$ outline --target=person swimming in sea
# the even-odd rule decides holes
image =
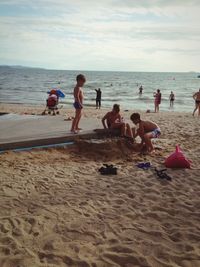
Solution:
[[[142,84],[139,88],[139,95],[142,96],[143,92],[143,88]]]
[[[169,97],[170,102],[170,106],[172,109],[174,105],[175,95],[172,90],[171,93]]]

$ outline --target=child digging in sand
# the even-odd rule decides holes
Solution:
[[[157,138],[161,135],[161,131],[159,127],[156,123],[149,121],[145,121],[141,120],[140,115],[139,113],[133,113],[130,118],[133,123],[138,126],[138,129],[135,131],[133,131],[133,138],[136,138],[138,135],[141,139],[141,150],[143,147],[145,143],[146,147],[146,148],[149,153],[151,153],[155,150],[154,149],[151,139],[153,138]]]
[[[77,134],[81,129],[79,127],[79,123],[82,115],[83,103],[83,93],[82,88],[84,85],[86,81],[85,75],[79,74],[76,78],[77,83],[74,89],[74,103],[75,113],[75,117],[72,123],[71,132]]]
[[[112,111],[107,113],[104,117],[103,116],[102,122],[104,129],[116,130],[116,129],[119,130],[121,136],[130,136],[131,134],[131,129],[129,125],[123,121],[123,119],[120,114],[120,105],[114,103]]]

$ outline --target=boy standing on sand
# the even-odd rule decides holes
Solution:
[[[82,115],[83,103],[83,93],[82,88],[84,85],[86,81],[85,75],[79,74],[76,78],[77,83],[74,89],[74,103],[75,113],[75,117],[72,123],[71,132],[75,134],[77,134],[81,129],[79,127],[79,123]]]
[[[159,127],[156,123],[149,121],[145,121],[141,120],[140,115],[139,113],[133,113],[130,118],[132,122],[136,125],[138,125],[138,128],[136,132],[133,132],[133,138],[136,138],[138,135],[141,139],[141,150],[143,146],[145,143],[148,152],[150,153],[154,151],[154,149],[153,145],[151,141],[152,138],[157,138],[161,135],[161,131]]]

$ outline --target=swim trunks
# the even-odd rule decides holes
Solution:
[[[161,134],[160,128],[159,130],[158,128],[154,130],[153,129],[152,134],[153,138],[158,138]]]
[[[75,109],[82,109],[83,108],[81,104],[80,103],[76,101],[77,102],[73,102],[75,103],[73,104]]]
[[[200,100],[197,100],[195,101],[198,106],[200,104]]]

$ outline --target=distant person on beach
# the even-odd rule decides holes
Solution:
[[[151,153],[152,152],[154,151],[154,148],[151,140],[154,138],[158,138],[161,134],[161,131],[159,127],[156,123],[149,121],[145,121],[141,120],[140,115],[139,113],[133,113],[130,118],[133,123],[138,126],[138,129],[136,131],[132,131],[133,133],[133,138],[136,138],[138,135],[141,139],[141,143],[140,145],[142,150],[144,145],[146,145],[146,147],[147,151]]]
[[[157,91],[158,92],[154,93],[154,98],[155,98],[154,102],[155,108],[155,113],[158,112],[159,112],[159,105],[161,104],[161,100],[162,96],[160,90],[161,89],[157,89]]]
[[[72,123],[71,132],[77,134],[81,129],[79,127],[79,123],[82,115],[83,103],[83,93],[82,88],[84,85],[86,81],[85,75],[79,74],[76,78],[77,83],[74,89],[74,103],[75,113],[75,117]]]
[[[200,116],[200,87],[198,92],[196,92],[193,96],[194,101],[195,99],[195,108],[193,112],[193,116],[194,116],[196,111],[198,110],[198,116]]]
[[[171,93],[169,97],[170,102],[170,106],[172,109],[174,105],[175,95],[171,90]]]
[[[143,88],[142,84],[139,88],[139,94],[141,97],[143,92]]]
[[[96,109],[100,109],[101,107],[101,99],[102,93],[100,88],[96,89],[95,88],[96,94]]]
[[[122,116],[120,114],[120,105],[114,103],[112,111],[107,113],[104,117],[103,116],[102,122],[104,129],[117,130],[115,129],[119,130],[120,135],[123,136],[130,136],[131,134],[131,130],[129,124],[125,123]]]

